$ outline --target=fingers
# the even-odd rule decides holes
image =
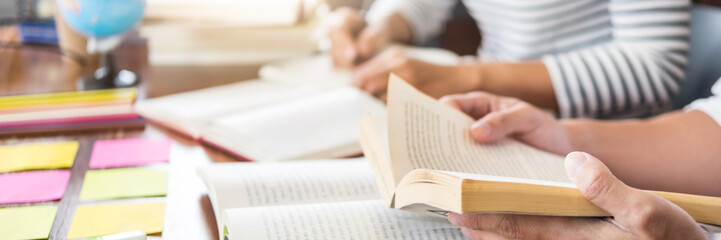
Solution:
[[[495,110],[494,106],[490,106],[491,111],[483,117],[471,125],[471,135],[476,141],[483,142],[493,142],[510,135],[528,133],[536,129],[541,125],[543,117],[545,117],[545,113],[524,102],[519,101],[508,106],[501,106],[499,110]],[[503,105],[507,104],[499,103]]]
[[[465,113],[475,119],[479,119],[489,113],[494,102],[498,102],[502,97],[488,93],[482,92],[473,92],[465,94],[459,94],[449,95],[442,97],[439,101],[445,104],[461,111]]]
[[[339,30],[331,30],[330,34],[330,38],[332,43],[331,55],[334,66],[347,69],[352,68],[357,55],[357,52],[354,46],[354,41],[350,33]]]
[[[377,68],[364,68],[353,72],[353,78],[351,84],[356,87],[376,97],[379,97],[387,93],[387,87],[390,70],[383,67],[382,69],[380,66]]]
[[[464,233],[467,237],[474,239],[582,239],[595,234],[605,234],[607,237],[620,235],[612,226],[601,221],[589,218],[556,217],[506,214],[465,214],[449,213],[448,219],[453,224],[465,228]]]
[[[331,41],[331,56],[336,67],[346,68],[350,68],[354,66],[353,64],[358,55],[356,47],[356,43],[355,36],[361,29],[363,25],[363,20],[361,15],[357,11],[347,8],[340,8],[329,17],[333,23],[329,31],[329,37]]]
[[[353,78],[351,84],[377,97],[380,97],[386,94],[389,75],[391,71],[403,71],[398,67],[403,64],[404,59],[400,51],[390,50],[379,55],[355,68],[353,72]]]
[[[446,96],[440,99],[440,101],[467,114],[473,118],[480,119],[471,125],[471,135],[476,141],[483,142],[493,142],[512,134],[530,132],[537,128],[541,123],[546,114],[529,104],[521,101],[514,98],[502,97],[487,93],[481,92],[474,92],[466,94],[459,94]]]
[[[476,230],[468,228],[462,228],[462,232],[464,236],[470,239],[487,240],[506,240],[507,238],[490,231]]]

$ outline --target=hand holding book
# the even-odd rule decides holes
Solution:
[[[604,217],[615,216],[616,211],[605,209],[603,205],[590,200],[566,174],[563,155],[577,149],[610,159],[605,155],[593,151],[594,146],[579,147],[571,137],[593,137],[569,131],[569,123],[596,123],[589,120],[558,121],[548,114],[518,100],[480,93],[469,94],[461,101],[452,97],[444,99],[451,107],[423,94],[393,74],[389,82],[388,114],[386,118],[370,115],[361,124],[360,143],[375,175],[381,195],[387,205],[393,208],[442,215],[451,212],[469,214],[505,213],[567,217]],[[603,161],[621,180],[631,186],[646,189],[661,189],[672,192],[644,191],[664,198],[681,208],[697,222],[719,225],[721,221],[717,213],[721,210],[721,198],[676,192],[694,192],[692,188],[675,189],[658,185],[651,187],[638,185],[639,176],[645,174],[647,182],[684,182],[668,178],[664,167],[645,163],[643,169],[635,159],[625,157],[625,163],[612,159]],[[617,132],[616,139],[624,134]],[[628,144],[624,148],[636,147]],[[482,129],[490,126],[490,131]]]
[[[446,105],[460,111],[473,120],[465,126],[471,129],[466,131],[475,142],[491,144],[508,139],[516,140],[541,150],[563,156],[573,151],[581,151],[589,153],[601,159],[619,179],[631,186],[642,189],[687,193],[711,196],[721,196],[719,185],[721,178],[718,144],[721,140],[721,127],[702,111],[676,111],[645,119],[605,120],[579,119],[555,119],[551,114],[515,98],[499,96],[482,92],[445,96],[440,101]]]
[[[614,177],[608,168],[599,160],[587,153],[573,152],[566,157],[565,167],[570,179],[576,184],[583,196],[597,206],[611,214],[613,218],[581,218],[550,216],[538,216],[503,214],[464,214],[450,213],[448,218],[451,223],[463,227],[462,231],[465,236],[472,239],[597,239],[603,238],[614,239],[632,239],[636,238],[655,239],[705,239],[704,235],[692,217],[671,202],[651,193],[630,187]]]

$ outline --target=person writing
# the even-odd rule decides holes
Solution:
[[[345,8],[337,10],[332,18],[334,23],[329,32],[333,62],[337,67],[354,69],[353,84],[380,98],[385,98],[388,74],[393,72],[431,96],[438,97],[449,94],[481,90],[497,94],[519,98],[540,107],[555,110],[563,117],[614,117],[654,113],[667,108],[678,91],[684,77],[688,44],[689,0],[607,0],[573,1],[558,0],[536,1],[462,0],[471,15],[475,20],[483,36],[478,59],[451,66],[436,65],[406,57],[400,52],[381,51],[387,44],[395,42],[401,43],[420,44],[438,34],[456,2],[452,0],[378,0],[370,8],[365,18],[356,11]]]
[[[463,227],[465,236],[476,239],[566,239],[589,238],[620,239],[704,239],[702,232],[689,215],[673,204],[659,197],[635,188],[687,193],[714,196],[721,196],[721,105],[721,79],[711,88],[715,96],[694,101],[683,110],[668,113],[648,119],[607,121],[585,119],[557,120],[549,114],[518,99],[479,92],[446,96],[441,101],[477,119],[471,127],[471,136],[478,142],[492,142],[508,136],[540,149],[563,155],[568,154],[565,164],[568,175],[587,199],[611,214],[614,218],[581,218],[488,214],[449,214],[449,221]]]

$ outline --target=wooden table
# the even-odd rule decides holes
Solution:
[[[147,124],[146,129],[122,130],[114,130],[6,137],[0,138],[0,145],[69,140],[79,141],[80,146],[66,192],[61,200],[48,203],[10,204],[0,205],[0,208],[5,207],[57,204],[59,208],[49,239],[66,239],[75,210],[79,203],[78,197],[86,170],[94,141],[104,139],[169,137],[175,140],[171,153],[165,222],[162,237],[166,239],[219,239],[213,211],[208,198],[206,188],[195,173],[195,166],[216,162],[236,160],[228,155],[204,146],[168,131]],[[119,68],[133,70],[141,76],[142,81],[138,88],[140,98],[155,97],[195,89],[223,84],[256,77],[258,66],[235,67],[223,66],[198,68],[186,67],[163,68],[164,76],[149,77],[150,68],[147,61],[147,43],[138,37],[125,41],[117,52],[116,58]],[[68,77],[68,67],[64,64],[58,46],[21,46],[23,47],[0,48],[0,96],[10,95],[66,91],[76,90],[76,80]],[[0,30],[0,40],[6,42],[16,37],[15,29],[5,27]],[[119,203],[125,200],[104,200],[97,203]]]

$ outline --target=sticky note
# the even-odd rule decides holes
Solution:
[[[80,201],[91,200],[138,197],[147,196],[165,196],[167,189],[167,170],[159,169],[135,168],[116,168],[118,169],[90,170],[86,173],[80,196]]]
[[[148,234],[161,232],[163,228],[163,224],[165,208],[165,203],[144,203],[142,204],[116,204],[94,205],[82,205],[77,207],[67,238],[84,238],[138,230],[142,230]]]
[[[160,162],[168,162],[170,148],[172,141],[171,139],[122,139],[118,140],[101,140],[94,143],[93,151],[91,155],[89,166],[93,169],[137,166],[142,165]]]
[[[62,198],[70,177],[70,170],[48,170],[46,171],[35,171],[12,173],[0,174],[0,204],[11,203],[40,202],[56,200]]]
[[[0,208],[0,239],[39,239],[48,238],[52,227],[57,210],[57,206],[30,206],[28,207],[4,208]]]
[[[71,167],[75,159],[79,146],[78,142],[73,141],[69,142],[62,142],[40,143],[0,146],[0,172],[5,172],[42,169],[63,168],[67,168]]]

